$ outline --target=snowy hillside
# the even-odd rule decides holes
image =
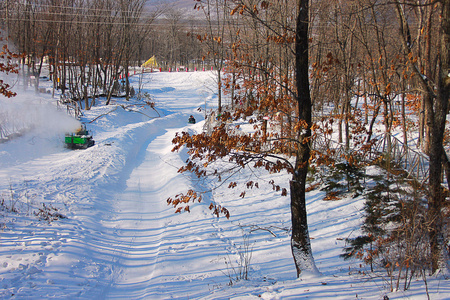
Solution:
[[[156,105],[154,109],[137,100],[116,99],[110,107],[100,104],[85,112],[81,120],[92,131],[96,144],[86,150],[68,150],[63,147],[64,133],[80,125],[56,109],[51,95],[20,92],[17,98],[0,100],[0,109],[16,119],[22,118],[32,130],[9,142],[0,144],[0,227],[0,298],[55,299],[208,299],[384,299],[427,299],[425,283],[421,278],[413,281],[408,291],[389,292],[384,272],[371,273],[359,260],[344,261],[340,257],[346,238],[357,235],[361,221],[363,202],[360,198],[347,198],[337,201],[323,201],[324,193],[318,190],[308,193],[308,212],[313,253],[322,276],[304,276],[298,280],[290,249],[290,220],[289,197],[283,197],[268,184],[249,191],[244,199],[238,197],[241,191],[227,189],[226,185],[213,190],[214,201],[224,204],[231,213],[231,219],[216,218],[208,208],[211,198],[206,198],[199,204],[191,206],[191,213],[174,214],[174,209],[166,204],[166,199],[190,188],[211,188],[210,183],[176,171],[187,158],[186,152],[171,152],[175,132],[188,131],[192,133],[203,131],[205,102],[208,109],[216,106],[214,74],[210,72],[155,73],[145,74],[143,87],[151,96]],[[431,299],[450,299],[450,283],[429,277],[427,289]],[[288,186],[289,175],[275,175],[257,171],[260,183],[272,180],[284,187]],[[244,265],[241,260],[249,260],[248,280],[235,280]],[[247,170],[235,181],[244,181],[252,174]],[[187,118],[193,114],[198,124],[187,124]],[[133,83],[137,91],[139,76],[133,76]]]

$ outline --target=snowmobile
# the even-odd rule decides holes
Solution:
[[[92,136],[86,128],[87,127],[83,124],[75,133],[67,133],[65,136],[65,144],[66,148],[73,149],[86,149],[89,147],[93,146],[95,143]]]

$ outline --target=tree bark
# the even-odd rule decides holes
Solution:
[[[318,273],[312,253],[307,218],[305,187],[307,168],[304,171],[303,169],[299,171],[298,176],[293,176],[293,179],[290,183],[291,207],[292,234],[291,241],[291,248],[297,272],[297,277],[300,277],[301,273],[304,272]]]
[[[310,92],[309,79],[308,31],[309,23],[309,0],[298,0],[298,11],[296,27],[295,56],[296,84],[299,122],[304,121],[306,126],[299,131],[298,136],[298,148],[294,173],[290,186],[291,198],[291,212],[292,228],[291,247],[293,256],[297,271],[297,278],[304,271],[319,273],[314,262],[310,241],[307,219],[306,202],[306,178],[308,170],[310,154],[310,143],[312,120],[312,104]]]
[[[428,202],[429,216],[431,222],[430,231],[430,244],[432,260],[432,271],[434,272],[441,270],[448,273],[448,267],[447,262],[449,257],[446,248],[444,236],[444,229],[445,231],[442,209],[443,211],[445,198],[441,183],[443,148],[443,140],[448,109],[448,104],[450,93],[450,79],[449,75],[450,59],[450,0],[442,0],[441,23],[441,28],[440,67],[437,84],[437,96],[434,102],[435,106],[434,113],[434,125],[431,129],[430,146],[430,161],[429,174],[430,197]]]

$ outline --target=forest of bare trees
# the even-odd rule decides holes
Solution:
[[[371,261],[375,257],[382,257],[382,252],[398,238],[397,250],[411,244],[426,233],[428,247],[421,248],[420,259],[413,260],[411,252],[391,264],[414,274],[426,260],[432,273],[441,270],[448,272],[448,253],[446,247],[448,239],[448,186],[442,185],[449,164],[445,148],[448,143],[447,119],[450,84],[449,76],[450,1],[417,0],[413,1],[259,1],[237,0],[225,2],[197,1],[196,6],[209,14],[216,9],[216,23],[209,22],[211,30],[198,38],[209,47],[209,55],[220,61],[226,61],[224,74],[219,74],[219,94],[223,91],[231,96],[229,102],[219,101],[219,112],[222,121],[214,132],[191,136],[185,132],[174,140],[177,149],[184,145],[191,149],[191,161],[180,171],[191,171],[201,177],[215,175],[221,180],[223,172],[205,170],[201,163],[206,160],[209,170],[212,163],[233,153],[229,159],[242,169],[248,166],[260,167],[276,173],[285,170],[292,174],[290,186],[292,225],[292,250],[298,273],[315,270],[310,248],[305,199],[307,175],[310,164],[332,166],[343,161],[348,170],[375,163],[366,159],[381,136],[387,145],[387,156],[377,158],[383,160],[391,171],[392,132],[402,132],[403,149],[413,142],[408,137],[419,137],[414,145],[429,156],[429,172],[425,185],[414,185],[415,195],[410,194],[408,201],[396,199],[397,205],[406,207],[413,203],[415,215],[402,215],[406,223],[395,220],[410,230],[391,229],[387,234],[380,224],[366,227],[365,242],[354,246],[348,254]],[[336,159],[332,149],[322,152],[312,146],[316,136],[334,134],[344,147],[345,153]],[[255,133],[243,136],[239,128],[229,129],[228,120],[247,119],[254,125]],[[168,200],[179,210],[201,196],[195,190]],[[224,206],[210,206],[218,214],[230,215]],[[367,223],[371,218],[371,211],[378,209],[373,207],[368,210]],[[386,184],[383,192],[390,193],[391,186]],[[278,130],[268,130],[269,123]],[[425,193],[422,198],[417,196],[418,191]],[[416,223],[422,224],[420,234]],[[247,186],[253,187],[255,183],[251,181]],[[232,181],[229,188],[236,188]],[[393,213],[384,211],[385,216]],[[392,196],[385,201],[392,201]]]
[[[298,274],[307,269],[315,269],[309,242],[305,202],[307,173],[312,163],[334,165],[330,153],[321,153],[311,146],[317,134],[331,136],[333,126],[339,141],[347,151],[344,159],[348,165],[361,167],[369,162],[364,160],[380,134],[384,134],[390,150],[391,133],[401,130],[404,148],[411,144],[409,137],[418,137],[415,146],[429,156],[429,174],[425,185],[414,185],[424,194],[423,198],[410,200],[423,208],[422,222],[427,236],[429,268],[432,272],[448,268],[448,186],[443,186],[445,176],[450,176],[450,163],[445,150],[450,139],[446,129],[450,88],[450,0],[332,0],[328,1],[288,0],[197,0],[191,4],[198,18],[190,18],[174,8],[160,7],[149,10],[144,0],[29,0],[5,1],[1,2],[2,26],[23,56],[23,68],[38,79],[45,58],[51,67],[51,76],[55,87],[90,106],[95,102],[88,95],[103,95],[110,99],[116,80],[123,76],[129,98],[128,74],[131,67],[138,66],[153,54],[168,67],[210,60],[218,74],[219,122],[215,131],[194,136],[183,134],[175,139],[176,149],[189,144],[192,161],[181,171],[192,171],[203,177],[208,174],[195,159],[206,159],[211,162],[233,153],[231,160],[240,167],[250,165],[276,172],[286,170],[292,174],[291,188],[293,232],[292,247]],[[244,135],[226,126],[226,120],[249,118],[255,127],[254,134]],[[175,207],[197,199],[197,194],[192,191],[175,199],[168,199]],[[385,243],[393,236],[375,239],[372,232],[369,239],[370,244]],[[213,207],[217,214],[229,212],[222,206]],[[410,257],[399,263],[410,268],[412,262]],[[381,253],[369,252],[371,257]],[[229,96],[223,101],[222,94]]]
[[[23,56],[22,66],[27,77],[39,78],[44,65],[50,67],[50,76],[56,89],[78,101],[84,101],[86,110],[95,102],[95,95],[106,95],[109,100],[118,79],[123,78],[127,97],[130,97],[129,75],[132,67],[137,67],[154,55],[162,62],[164,67],[175,67],[179,65],[186,65],[192,60],[201,58],[199,42],[186,34],[196,25],[181,18],[182,13],[166,6],[146,7],[146,0],[123,0],[119,1],[105,0],[98,1],[58,0],[35,0],[13,1],[1,1],[2,31],[7,33],[10,41]],[[34,84],[37,91],[39,82],[37,79]],[[94,94],[94,100],[87,99]]]

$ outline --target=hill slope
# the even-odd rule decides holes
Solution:
[[[270,185],[261,185],[261,189],[248,191],[245,199],[239,197],[240,191],[219,187],[201,203],[192,207],[191,213],[176,214],[165,202],[168,197],[195,187],[211,187],[210,183],[176,172],[188,156],[185,152],[171,153],[171,141],[175,133],[183,130],[198,132],[202,131],[204,106],[215,107],[213,74],[209,72],[155,73],[145,75],[144,90],[150,94],[156,105],[156,111],[136,100],[128,101],[118,99],[110,106],[98,105],[85,113],[82,119],[93,133],[96,145],[86,150],[70,151],[62,147],[64,123],[73,127],[73,122],[49,107],[50,115],[61,117],[60,126],[40,127],[15,140],[0,145],[0,188],[3,201],[0,259],[0,298],[15,298],[162,299],[259,299],[321,299],[333,297],[337,299],[381,299],[385,294],[392,298],[424,299],[426,291],[424,282],[418,278],[407,292],[388,293],[381,273],[370,274],[356,261],[344,261],[339,257],[345,244],[344,239],[357,233],[361,220],[363,203],[361,198],[346,198],[339,201],[322,201],[324,194],[319,191],[308,193],[308,210],[313,252],[322,276],[295,278],[296,273],[291,256],[289,232],[290,224],[289,199],[273,191]],[[450,293],[449,284],[429,278],[428,287],[432,299],[445,299]],[[215,218],[207,208],[212,200],[226,205],[231,214],[230,220]],[[272,175],[257,171],[258,180],[263,183],[273,179],[283,186],[288,185],[289,175]],[[243,259],[250,259],[248,280],[235,280]],[[244,182],[250,175],[250,170],[239,174],[237,181]],[[200,122],[194,125],[186,124],[190,113]],[[40,96],[39,103],[53,102],[49,97]]]

